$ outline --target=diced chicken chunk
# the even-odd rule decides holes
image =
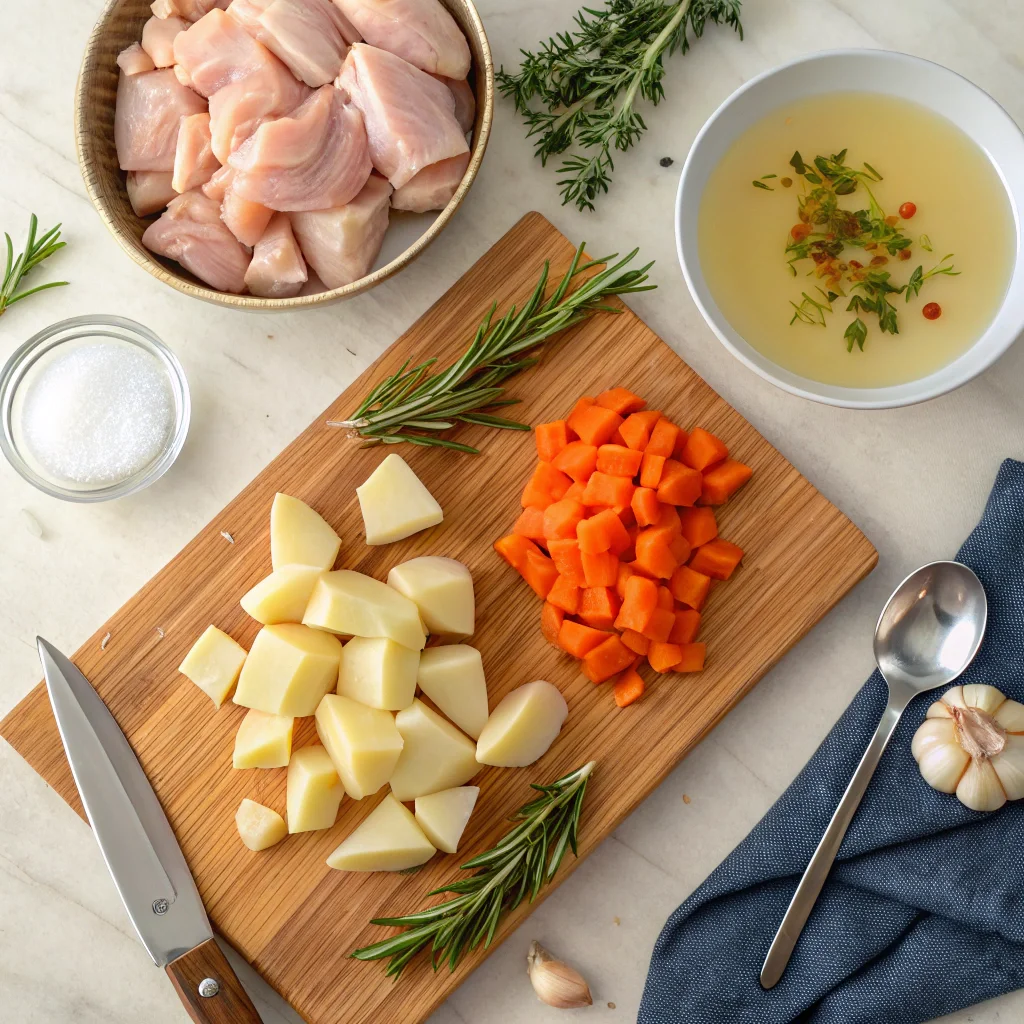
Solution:
[[[173,44],[177,35],[188,28],[190,23],[183,18],[172,16],[165,18],[151,17],[143,27],[141,45],[157,67],[164,68],[175,64]]]
[[[363,113],[373,166],[397,188],[401,188],[426,166],[466,153],[469,147],[454,114],[455,100],[448,87],[401,58],[384,50],[363,44],[353,44],[338,80],[339,88],[349,91],[353,102]]]
[[[237,171],[231,187],[242,197],[280,211],[311,211],[342,206],[357,195],[369,176],[371,165],[363,119],[358,109],[346,100],[346,95],[332,86],[323,86],[290,115],[264,124],[229,157],[229,165]]]
[[[151,5],[151,9],[154,16],[161,19],[166,19],[172,17],[180,17],[190,22],[197,21],[214,8],[226,8],[231,0],[155,0]]]
[[[177,141],[172,184],[176,192],[183,193],[199,187],[209,180],[220,165],[211,149],[210,116],[206,111],[181,118]]]
[[[220,218],[220,204],[196,190],[179,196],[171,201],[166,212],[148,227],[142,237],[143,245],[158,255],[174,260],[212,288],[239,294],[245,289],[244,276],[250,261],[250,253],[231,233]]]
[[[355,29],[331,0],[233,0],[228,11],[248,32],[284,62],[295,76],[312,88],[330,83],[338,74],[349,44],[359,38]]]
[[[419,172],[408,182],[392,194],[391,204],[394,209],[415,212],[423,212],[443,209],[452,198],[462,180],[469,162],[470,153],[460,155],[430,165]]]
[[[161,69],[134,75],[120,74],[116,102],[114,134],[119,166],[125,170],[173,171],[177,137],[181,118],[207,109],[206,101],[180,84],[172,71]]]
[[[291,224],[305,258],[327,288],[333,289],[360,279],[368,273],[378,255],[388,223],[391,185],[378,175],[371,175],[365,186],[352,202],[337,208],[291,214]]]
[[[252,259],[245,276],[245,281],[252,295],[270,298],[288,298],[296,296],[308,279],[307,267],[292,230],[288,215],[283,213],[275,213],[255,246]]]
[[[126,186],[130,203],[137,216],[145,217],[164,209],[177,194],[172,185],[172,174],[168,172],[150,171],[128,171]]]
[[[471,132],[475,121],[476,107],[475,95],[467,79],[458,80],[441,76],[434,76],[449,88],[455,101],[454,115],[464,133]]]
[[[456,79],[466,79],[470,69],[471,55],[466,38],[452,16],[438,0],[334,0],[359,32],[366,43],[394,53],[422,70]]]
[[[228,228],[237,239],[249,248],[253,248],[262,236],[274,212],[263,205],[241,198],[229,184],[222,201],[221,216]]]
[[[135,75],[154,70],[156,65],[137,41],[120,52],[116,61],[121,71],[126,75]]]
[[[187,71],[180,64],[175,64],[172,69],[178,81],[184,86],[191,89],[192,87],[192,82],[191,77]]]

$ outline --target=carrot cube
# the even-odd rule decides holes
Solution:
[[[648,450],[643,453],[640,474],[640,487],[656,489],[660,483],[666,461],[665,457],[652,453]]]
[[[550,463],[566,446],[569,442],[567,424],[563,419],[551,422],[540,424],[535,428],[535,439],[539,460]]]
[[[599,394],[596,398],[596,404],[613,411],[622,416],[641,410],[646,406],[646,401],[623,387],[616,387]]]
[[[691,545],[687,539],[680,534],[674,537],[669,544],[669,548],[678,563],[685,563],[690,556],[692,549]]]
[[[581,554],[578,543],[575,539],[560,539],[550,541],[548,545],[550,556],[559,574],[565,577],[576,586],[581,587],[585,585],[585,578]]]
[[[676,438],[672,456],[677,461],[683,461],[682,457],[688,440],[688,435],[686,431],[681,428]]]
[[[585,489],[585,483],[577,481],[573,483],[563,496],[563,500],[567,499],[581,502]]]
[[[681,657],[674,669],[678,672],[693,672],[703,670],[706,656],[706,644],[701,642],[680,645],[681,651]]]
[[[612,443],[602,445],[598,448],[596,468],[603,473],[631,478],[635,476],[640,468],[643,454],[627,447]]]
[[[634,668],[629,668],[620,674],[614,685],[614,698],[617,706],[621,708],[628,706],[643,696],[645,685],[643,679]]]
[[[674,611],[675,605],[675,600],[669,588],[664,585],[659,585],[657,595],[657,607],[669,611]]]
[[[668,458],[673,455],[676,441],[680,428],[667,419],[663,417],[657,421],[652,430],[644,452],[657,456]]]
[[[581,396],[576,402],[570,414],[566,419],[570,434],[570,440],[575,439],[576,435],[573,426],[573,417],[595,403],[594,398],[589,396]]]
[[[493,546],[496,552],[512,567],[521,572],[526,564],[527,555],[531,552],[541,555],[540,550],[534,541],[521,535],[511,534],[494,542]]]
[[[719,580],[728,580],[744,555],[743,550],[735,544],[718,538],[707,543],[696,549],[689,563],[693,570]]]
[[[585,510],[583,505],[579,502],[571,499],[564,498],[551,504],[541,513],[542,523],[541,527],[543,536],[548,541],[558,539],[575,539],[577,525],[583,518]]]
[[[629,507],[636,487],[631,480],[625,477],[609,475],[596,470],[590,477],[587,482],[583,498],[583,503],[590,506]]]
[[[753,472],[751,468],[735,460],[728,459],[706,471],[703,476],[701,500],[705,505],[721,505],[753,476]]]
[[[580,593],[578,616],[587,624],[597,629],[610,630],[614,623],[619,612],[621,602],[614,590],[608,587],[584,588]]]
[[[679,511],[672,505],[663,503],[660,507],[658,518],[655,524],[658,528],[667,531],[672,537],[681,534],[681,520]]]
[[[623,644],[618,636],[612,635],[584,656],[582,670],[587,677],[596,684],[604,681],[616,675],[632,665],[634,654]]]
[[[682,462],[688,466],[701,472],[728,457],[728,450],[725,444],[714,435],[700,427],[696,427],[690,434],[682,452]]]
[[[679,564],[671,552],[665,532],[654,526],[641,531],[636,540],[636,565],[644,569],[655,578],[670,578]]]
[[[680,514],[681,532],[692,547],[698,547],[717,537],[718,529],[714,511],[710,508],[702,506],[684,508]]]
[[[649,442],[651,431],[661,417],[661,412],[646,410],[641,412],[635,412],[626,417],[619,430],[627,446],[636,450],[643,451]]]
[[[683,652],[679,645],[668,642],[652,642],[647,656],[651,668],[659,673],[663,673],[673,670],[681,661]]]
[[[558,572],[551,559],[538,551],[527,551],[524,567],[520,570],[522,576],[540,598],[545,599],[559,577]]]
[[[614,554],[607,552],[593,554],[581,552],[581,559],[583,567],[585,583],[586,587],[614,587],[617,581],[619,560]]]
[[[669,642],[685,645],[692,643],[698,635],[701,619],[700,612],[687,608],[675,612],[675,623],[668,638]]]
[[[523,493],[521,503],[523,507],[534,507],[545,508],[553,502],[561,499],[569,488],[572,482],[569,477],[548,463],[541,462],[537,466],[526,486]]]
[[[554,605],[567,614],[577,614],[580,603],[581,589],[566,576],[559,575],[547,596],[547,602]]]
[[[694,505],[701,495],[703,482],[700,472],[670,458],[665,463],[657,491],[659,500],[666,504],[689,506]]]
[[[611,509],[604,509],[589,519],[581,520],[577,527],[577,537],[582,553],[595,554],[605,551],[611,551],[615,556],[626,550],[631,544],[629,535],[619,516]]]
[[[573,481],[585,484],[595,468],[597,459],[597,448],[582,441],[577,440],[568,443],[564,449],[556,455],[551,464],[556,469],[568,475]]]
[[[613,626],[618,629],[629,629],[641,634],[645,631],[653,613],[657,609],[658,585],[653,581],[641,576],[633,575],[625,583],[622,605]]]
[[[542,634],[549,643],[559,647],[558,637],[564,618],[563,610],[546,601],[541,612],[541,628]]]
[[[711,580],[709,576],[696,571],[689,566],[681,565],[673,574],[670,581],[670,588],[676,600],[692,609],[699,611],[703,606],[709,590]]]
[[[568,421],[569,425],[584,442],[597,446],[607,443],[623,421],[622,417],[613,411],[597,404],[574,410]]]
[[[657,497],[656,491],[652,488],[641,485],[634,492],[631,502],[631,507],[639,526],[646,526],[653,525],[657,521],[661,508],[661,504]]]
[[[675,624],[675,613],[658,606],[652,615],[647,627],[642,634],[652,642],[664,643],[668,641],[672,630]]]
[[[650,644],[650,640],[640,632],[628,628],[622,630],[621,637],[623,644],[636,654],[640,656],[646,656]]]
[[[529,507],[524,509],[514,525],[512,533],[543,543],[545,539],[543,526],[545,512],[538,508]]]
[[[610,634],[565,618],[560,628],[558,636],[558,646],[574,657],[582,659],[585,655],[605,641]]]
[[[626,584],[633,573],[629,565],[620,561],[617,571],[617,578],[615,586],[616,592],[620,600],[624,600]]]

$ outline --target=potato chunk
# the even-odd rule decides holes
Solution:
[[[349,796],[358,799],[374,794],[387,784],[402,752],[404,741],[396,726],[394,716],[388,711],[367,707],[345,696],[330,694],[324,697],[316,711],[316,726],[319,737],[328,751]]]
[[[467,637],[473,633],[475,626],[475,600],[472,576],[468,568],[458,560],[437,556],[420,556],[392,568],[388,576],[388,584],[417,604],[426,629],[432,634],[447,637]]]
[[[288,833],[288,828],[282,816],[272,809],[245,797],[241,802],[235,817],[236,826],[240,837],[245,846],[254,851],[262,851],[280,842]]]
[[[322,571],[318,567],[299,565],[285,565],[275,570],[249,590],[240,600],[241,606],[251,617],[264,624],[297,623],[301,621],[314,586]]]
[[[233,767],[237,769],[260,768],[266,769],[286,767],[290,760],[294,718],[269,714],[251,708],[245,715],[236,735],[233,756]]]
[[[315,745],[294,750],[288,766],[287,779],[287,825],[290,833],[327,829],[334,825],[344,792],[342,783],[330,757],[324,747]]]
[[[356,490],[364,522],[367,545],[381,545],[400,540],[443,521],[442,508],[400,455],[389,454],[366,481]]]
[[[343,647],[337,692],[372,708],[400,711],[412,704],[415,694],[420,654],[389,639],[355,637]]]
[[[303,617],[303,623],[313,628],[344,635],[368,637],[387,637],[412,650],[422,650],[426,641],[426,634],[416,605],[397,591],[376,579],[351,570],[340,570],[324,574],[316,583]]]
[[[538,680],[519,687],[507,695],[492,712],[478,740],[476,758],[482,764],[504,767],[525,767],[535,762],[548,750],[558,735],[569,710],[560,691],[549,682]]]
[[[480,790],[474,786],[465,786],[447,790],[417,798],[415,802],[415,818],[426,836],[436,848],[446,853],[456,853],[462,836],[477,801]]]
[[[390,780],[392,793],[399,801],[409,801],[421,796],[462,785],[479,772],[473,743],[453,726],[419,700],[415,700],[409,708],[398,713],[394,721],[404,741],[404,747]]]
[[[277,493],[272,504],[270,533],[272,566],[275,570],[286,565],[303,565],[329,570],[333,565],[341,545],[340,537],[321,516],[299,499],[282,493]]]
[[[277,715],[300,717],[313,715],[322,697],[336,686],[342,648],[336,637],[298,624],[278,624],[263,627],[257,635],[241,672],[234,698],[236,704]]]
[[[452,722],[474,739],[478,739],[488,717],[488,700],[484,671],[479,651],[469,645],[449,645],[424,649],[421,653],[417,681],[422,690]]]
[[[195,643],[179,667],[179,671],[209,696],[219,708],[230,694],[235,685],[247,656],[244,648],[217,627],[210,625]]]
[[[389,793],[384,799],[356,829],[327,859],[327,866],[338,870],[355,871],[400,871],[420,865],[429,860],[436,851],[416,822],[411,812]]]

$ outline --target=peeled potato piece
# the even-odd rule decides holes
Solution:
[[[301,621],[314,586],[323,571],[315,566],[295,565],[285,565],[276,569],[247,592],[240,600],[241,606],[251,617],[264,624],[297,623]]]
[[[217,627],[210,625],[192,647],[179,667],[179,671],[209,696],[219,708],[230,694],[235,685],[247,656],[245,649]]]
[[[421,796],[462,785],[479,772],[473,743],[453,726],[419,700],[415,700],[413,704],[395,717],[395,724],[404,741],[402,753],[390,778],[391,791],[399,801],[409,801]]]
[[[287,782],[287,822],[288,830],[291,834],[331,828],[335,823],[344,791],[340,778],[325,748],[317,745],[295,750],[288,765]]]
[[[475,785],[454,788],[417,798],[415,802],[415,818],[426,836],[436,848],[446,853],[456,853],[463,833],[477,801],[480,790]]]
[[[282,493],[277,493],[272,504],[270,533],[272,566],[275,570],[286,565],[307,565],[328,571],[333,565],[341,545],[340,537],[321,516],[299,499]]]
[[[367,544],[380,545],[395,542],[443,521],[442,508],[400,455],[390,453],[371,475],[356,491],[363,517]]]
[[[538,680],[519,687],[507,695],[492,712],[478,740],[476,758],[482,764],[504,767],[525,767],[535,762],[548,750],[558,735],[569,710],[561,693],[549,682]]]
[[[437,556],[420,556],[392,568],[386,582],[416,604],[427,629],[430,634],[447,637],[466,637],[473,633],[475,626],[475,600],[472,576],[468,568],[458,560]]]
[[[280,842],[289,832],[283,817],[275,811],[246,797],[241,803],[235,817],[236,826],[240,837],[245,846],[256,852],[264,850]]]
[[[403,739],[396,726],[394,716],[388,711],[367,707],[345,696],[327,694],[316,711],[316,726],[319,737],[328,751],[349,796],[358,799],[374,794],[387,784],[403,751]]]
[[[472,646],[458,644],[427,648],[420,655],[417,681],[422,690],[452,722],[474,739],[478,739],[488,719],[488,700],[485,676],[480,653]]]
[[[381,803],[327,859],[327,866],[338,870],[357,871],[400,871],[421,865],[430,859],[436,851],[416,822],[411,812],[389,793]]]
[[[412,704],[415,694],[420,654],[389,639],[355,637],[343,647],[337,692],[372,708],[400,711]]]
[[[236,735],[233,756],[233,768],[238,769],[259,768],[266,769],[286,767],[290,760],[294,718],[268,714],[252,708],[245,715]]]

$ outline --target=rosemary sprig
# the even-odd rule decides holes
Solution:
[[[701,38],[707,22],[729,25],[742,37],[739,0],[608,0],[604,9],[584,8],[575,15],[576,30],[559,33],[540,44],[538,51],[521,51],[523,58],[518,74],[500,69],[496,77],[501,92],[512,99],[528,127],[527,137],[535,137],[535,153],[545,165],[548,158],[577,146],[582,151],[566,156],[558,170],[563,204],[574,202],[579,209],[594,209],[594,200],[608,189],[614,168],[612,149],[623,152],[632,147],[647,127],[635,104],[639,98],[657,105],[663,97],[664,56],[678,52],[685,55],[693,39]]]
[[[504,397],[503,381],[538,362],[525,354],[597,312],[621,312],[604,301],[609,297],[656,288],[645,283],[652,262],[638,268],[628,268],[639,250],[635,249],[617,262],[618,253],[593,260],[583,260],[584,243],[580,244],[568,269],[553,293],[544,300],[550,266],[546,260],[533,292],[520,310],[514,305],[495,323],[496,303],[492,306],[465,353],[444,371],[431,372],[438,359],[431,358],[410,369],[408,360],[398,371],[375,386],[348,421],[328,421],[328,425],[352,431],[370,445],[407,442],[425,446],[441,446],[477,455],[479,449],[437,435],[461,422],[503,429],[530,430],[528,425],[493,414],[493,410],[517,403],[518,399]],[[605,267],[570,291],[570,286],[578,276],[601,266]]]
[[[474,872],[470,877],[439,888],[427,895],[455,894],[455,898],[413,914],[399,917],[373,919],[372,924],[406,929],[400,934],[354,951],[351,955],[358,960],[389,960],[385,975],[396,977],[415,956],[429,946],[435,972],[445,961],[453,971],[462,957],[482,943],[486,949],[490,944],[502,915],[517,908],[526,897],[532,903],[543,886],[552,880],[569,848],[576,855],[578,829],[586,787],[597,762],[591,762],[546,786],[532,785],[542,795],[522,807],[510,820],[520,822],[492,848],[461,866]]]
[[[33,294],[51,288],[67,285],[67,281],[50,282],[19,291],[18,287],[25,276],[38,265],[67,244],[60,240],[60,223],[37,239],[38,222],[35,214],[31,214],[24,251],[15,258],[11,236],[5,232],[6,250],[5,268],[0,289],[0,316],[12,304]]]

